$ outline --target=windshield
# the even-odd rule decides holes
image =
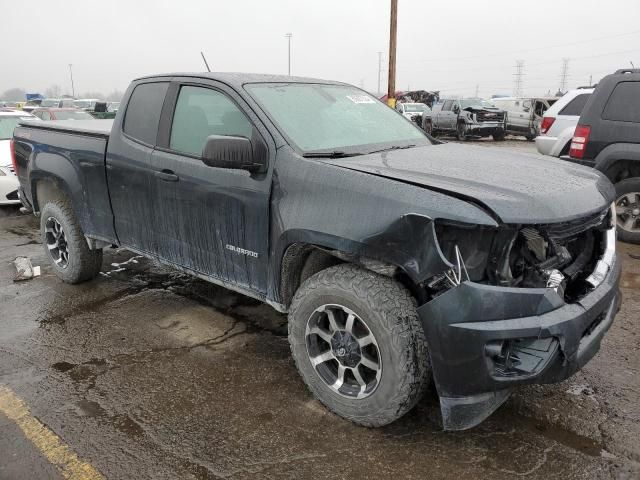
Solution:
[[[479,98],[471,98],[465,99],[460,100],[461,108],[463,109],[469,107],[495,107],[495,105],[489,101]]]
[[[40,107],[57,107],[60,101],[59,99],[44,99],[41,103]]]
[[[24,117],[16,116],[2,116],[0,119],[0,140],[5,140],[13,138],[13,131],[20,121],[24,120],[33,119],[33,117],[29,117],[25,116]]]
[[[95,118],[88,113],[83,111],[74,111],[70,110],[68,111],[55,111],[54,113],[56,120],[91,120]]]
[[[386,146],[428,145],[430,142],[422,131],[388,107],[361,90],[346,85],[302,84],[271,84],[261,83],[246,85],[247,90],[262,106],[289,139],[300,149],[306,152],[341,150],[350,149],[359,153],[374,150]],[[373,145],[377,146],[373,148],[361,148]]]
[[[404,107],[404,111],[407,112],[424,112],[425,110],[426,105],[422,104],[405,104]]]

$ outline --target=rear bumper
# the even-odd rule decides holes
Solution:
[[[418,310],[428,341],[434,376],[440,397],[445,429],[458,430],[473,427],[490,415],[508,396],[510,388],[524,384],[552,383],[566,379],[587,363],[599,349],[602,338],[611,325],[620,305],[619,282],[621,268],[619,260],[615,258],[603,282],[578,302],[567,305],[553,289],[527,289],[496,287],[466,282],[422,306]],[[515,370],[504,364],[505,356],[496,353],[502,351],[511,359],[513,354],[520,364]]]
[[[596,164],[595,160],[582,159],[576,159],[571,157],[567,155],[563,155],[558,158],[580,165],[587,166],[593,168],[595,168]]]
[[[558,138],[552,136],[540,135],[535,138],[535,142],[536,148],[538,152],[544,155],[554,155],[554,148],[558,142]]]

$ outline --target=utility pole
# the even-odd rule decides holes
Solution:
[[[523,94],[523,87],[524,65],[524,60],[516,60],[516,72],[514,75],[514,85],[513,96],[517,97],[521,97]]]
[[[592,75],[590,75],[589,80],[589,85],[591,88],[592,84]]]
[[[288,75],[291,76],[291,43],[292,33],[286,33],[285,36],[288,40]]]
[[[378,81],[377,96],[379,97],[381,93],[381,81],[382,61],[382,52],[380,51],[376,53],[378,53]]]
[[[390,23],[389,63],[388,74],[388,80],[387,103],[391,108],[395,108],[396,101],[395,96],[396,59],[397,20],[397,16],[398,0],[391,0]]]
[[[563,62],[561,70],[560,81],[560,85],[559,92],[563,92],[562,93],[566,92],[567,80],[568,76],[569,64],[569,58],[563,58],[562,61]]]
[[[480,85],[476,84],[475,94],[475,98],[479,98],[479,86]]]
[[[75,92],[73,76],[72,69],[72,64],[68,64],[70,72],[71,85],[72,89],[72,97],[76,98],[75,97]]]

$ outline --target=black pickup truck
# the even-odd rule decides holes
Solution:
[[[56,275],[72,284],[96,277],[102,266],[102,249],[115,244],[268,303],[281,312],[288,312],[290,348],[299,372],[312,393],[332,411],[363,426],[380,426],[394,421],[416,405],[432,378],[439,395],[444,429],[467,429],[482,421],[504,401],[513,387],[523,384],[557,382],[573,374],[594,356],[618,309],[620,264],[616,256],[612,184],[599,172],[558,160],[478,147],[439,143],[367,93],[344,83],[281,76],[200,73],[150,76],[132,81],[114,121],[22,123],[14,132],[13,150],[22,201],[40,217],[42,239]]]

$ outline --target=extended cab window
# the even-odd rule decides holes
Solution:
[[[640,82],[621,82],[616,86],[608,100],[602,115],[603,119],[616,121],[640,123]]]
[[[446,100],[443,105],[442,110],[443,111],[450,111],[452,110],[453,102],[452,100]]]
[[[560,111],[557,115],[565,115],[580,116],[585,105],[591,94],[589,93],[587,94],[581,94],[577,96],[572,100],[564,107]]]
[[[123,129],[125,133],[135,139],[150,145],[155,145],[158,129],[159,120],[168,86],[169,82],[156,82],[141,84],[135,87],[127,106]]]
[[[252,130],[252,125],[243,112],[238,108],[234,102],[221,92],[201,87],[183,86],[180,91],[176,106],[172,124],[170,140],[170,149],[194,155],[201,156],[208,135],[236,136],[251,138]]]

